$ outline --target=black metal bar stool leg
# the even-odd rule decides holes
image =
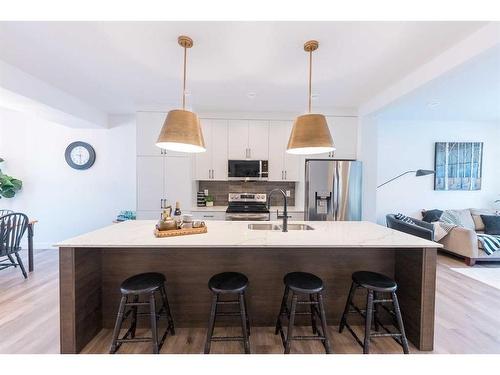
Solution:
[[[218,294],[213,294],[212,299],[211,310],[210,314],[206,341],[204,351],[205,355],[210,353],[211,342],[215,325],[216,314],[218,298]]]
[[[289,321],[286,338],[285,345],[285,349],[284,353],[289,354],[290,352],[292,339],[293,337],[293,332],[295,316],[297,303],[297,296],[293,291],[292,294],[292,301],[290,311]]]
[[[175,329],[173,319],[170,308],[166,291],[165,287],[163,286],[164,287],[160,288],[160,292],[162,296],[163,304],[164,305],[167,316],[167,320],[168,326],[167,331],[169,330],[172,336],[176,335],[175,334]]]
[[[311,303],[310,307],[311,319],[312,333],[315,334],[317,333],[316,312],[316,308],[314,303],[317,302],[317,301],[314,294],[309,295],[309,299]]]
[[[397,296],[395,292],[392,292],[392,297],[394,309],[397,321],[399,327],[398,327],[401,335],[400,340],[401,338],[401,343],[403,347],[403,350],[405,354],[409,354],[409,348],[408,343],[405,332],[402,318],[398,300]]]
[[[112,342],[110,350],[110,354],[114,354],[117,350],[119,346],[117,343],[118,338],[123,321],[123,317],[125,308],[125,304],[127,300],[127,296],[122,296],[121,298],[114,329],[113,334]]]
[[[241,321],[242,328],[243,342],[245,354],[250,354],[250,346],[248,336],[248,328],[247,323],[248,325],[246,310],[246,306],[243,293],[239,293],[239,302]]]
[[[279,332],[281,328],[281,318],[285,312],[288,300],[289,292],[289,288],[285,286],[285,289],[282,300],[279,314],[278,314],[275,331],[276,336]]]
[[[130,330],[130,334],[131,338],[135,338],[137,323],[137,318],[138,308],[137,306],[133,306],[132,309],[132,321]],[[139,299],[139,297],[140,296],[136,295],[133,300],[134,303],[138,303]]]
[[[151,293],[149,297],[150,311],[150,317],[152,337],[152,342],[153,352],[154,354],[158,354],[159,352],[157,322],[156,306],[154,293]]]
[[[319,311],[320,311],[321,322],[323,341],[324,346],[327,354],[331,354],[332,352],[328,336],[328,329],[326,320],[326,316],[324,306],[322,293],[321,292],[317,294]]]
[[[365,354],[369,354],[369,348],[370,338],[371,326],[373,314],[373,290],[368,290],[367,299],[365,318],[365,332],[363,349],[363,353]]]
[[[250,323],[249,319],[248,308],[247,304],[246,297],[245,293],[243,293],[243,297],[245,309],[246,320],[247,334],[249,337],[250,335]]]
[[[353,281],[351,285],[348,297],[346,303],[345,307],[339,326],[339,333],[342,333],[344,328],[345,328],[347,316],[349,313],[353,298],[357,287]]]
[[[373,312],[373,320],[374,330],[378,332],[379,330],[379,326],[378,321],[379,323],[378,316],[378,311],[379,303],[374,303]],[[374,300],[378,300],[380,296],[380,293],[374,292]]]

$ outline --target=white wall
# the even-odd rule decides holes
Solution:
[[[362,201],[362,220],[375,221],[376,219],[377,202],[376,189],[377,182],[378,144],[378,140],[377,136],[378,132],[377,121],[376,117],[368,116],[364,116],[359,119],[358,128],[357,153],[357,159],[363,162]]]
[[[29,217],[40,220],[36,227],[35,240],[35,247],[47,247],[60,240],[110,224],[120,210],[135,210],[135,118],[121,117],[112,122],[113,126],[108,129],[77,129],[67,127],[22,113],[0,108],[0,156],[6,160],[1,167],[4,172],[21,179],[24,185],[22,191],[13,199],[0,199],[0,207],[28,213]],[[66,164],[64,156],[65,149],[69,143],[79,140],[90,143],[96,150],[96,161],[93,167],[85,171],[74,170]]]
[[[491,207],[494,200],[499,198],[500,192],[500,123],[468,122],[432,122],[378,121],[378,155],[377,176],[379,184],[407,170],[426,169],[434,169],[434,143],[446,141],[484,141],[482,190],[476,191],[433,191],[433,176],[425,176],[417,178],[412,175],[407,175],[377,190],[377,222],[385,223],[385,214],[400,212],[413,215],[422,209],[441,209],[483,207]]]

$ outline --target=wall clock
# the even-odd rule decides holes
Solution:
[[[89,169],[94,163],[96,158],[96,154],[94,148],[89,144],[81,141],[77,141],[72,143],[67,146],[65,153],[65,158],[68,165],[75,169],[82,170]]]

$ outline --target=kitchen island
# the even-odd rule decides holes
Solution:
[[[339,323],[350,286],[352,272],[362,270],[380,272],[394,278],[399,284],[398,294],[408,339],[420,350],[429,351],[433,349],[436,264],[436,249],[442,245],[368,222],[293,222],[309,224],[315,229],[310,231],[292,230],[286,233],[268,230],[250,230],[247,222],[208,221],[208,233],[195,235],[165,238],[156,238],[153,233],[155,221],[125,221],[59,243],[60,255],[60,327],[62,353],[78,353],[104,328],[113,328],[120,297],[119,284],[129,276],[143,272],[161,272],[167,277],[167,291],[176,327],[203,327],[207,325],[211,298],[206,283],[215,272],[236,271],[246,274],[250,281],[247,297],[252,326],[274,326],[280,306],[283,289],[282,277],[288,272],[301,271],[314,273],[323,279],[326,287],[324,293],[328,325],[335,325]],[[359,295],[357,302],[361,307],[365,300]],[[390,322],[390,316],[381,319]]]

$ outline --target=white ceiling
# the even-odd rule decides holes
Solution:
[[[455,121],[483,121],[500,122],[500,45],[498,45],[472,59],[403,97],[379,113],[379,118],[390,120]]]
[[[188,88],[191,94],[187,101],[195,111],[254,111],[301,112],[306,109],[307,81],[307,55],[302,48],[304,41],[314,38],[319,40],[321,48],[314,54],[313,91],[319,95],[314,101],[315,108],[325,110],[344,107],[357,107],[382,90],[483,26],[484,22],[0,22],[0,59],[108,113],[130,113],[146,106],[177,106],[180,102],[182,63],[182,50],[177,44],[177,35],[184,34],[191,36],[196,44],[188,53]],[[246,96],[250,92],[256,92],[256,97],[251,99]]]

